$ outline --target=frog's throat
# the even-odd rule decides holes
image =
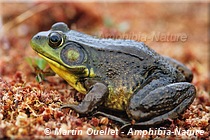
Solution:
[[[78,81],[78,77],[69,71],[66,69],[68,68],[66,68],[57,62],[39,53],[38,54],[38,55],[46,60],[50,66],[53,71],[65,80],[74,88],[81,93],[86,94],[87,92],[83,85],[79,82]]]

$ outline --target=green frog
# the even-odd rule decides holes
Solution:
[[[124,121],[119,117],[103,112],[100,113],[114,120],[127,124],[133,119],[136,125],[149,125],[158,124],[170,119],[175,119],[188,108],[195,98],[196,90],[193,84],[189,83],[193,80],[193,73],[185,66],[181,63],[171,58],[160,55],[143,43],[130,40],[123,40],[119,39],[115,40],[111,39],[102,39],[84,34],[70,29],[68,27],[65,23],[60,22],[53,25],[49,31],[40,32],[33,37],[31,41],[32,48],[43,58],[48,62],[52,70],[65,80],[79,92],[85,94],[84,99],[78,104],[70,104],[62,106],[61,108],[70,108],[81,114],[86,114],[90,113],[101,106],[112,111],[121,111],[125,113],[129,121]]]

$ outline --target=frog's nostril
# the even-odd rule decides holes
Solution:
[[[40,35],[36,35],[34,38],[37,40],[40,40],[41,38],[41,36]]]
[[[33,45],[32,46],[38,43],[39,43],[42,38],[42,36],[38,35],[36,35],[32,37],[31,42]]]

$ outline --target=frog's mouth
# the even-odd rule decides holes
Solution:
[[[64,66],[58,62],[52,59],[51,59],[48,57],[39,53],[38,54],[38,55],[46,60],[50,65],[55,65],[53,66],[63,70],[68,71],[69,68],[68,68]]]

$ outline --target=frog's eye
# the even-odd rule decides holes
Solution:
[[[60,46],[61,44],[62,46],[63,40],[62,35],[56,32],[53,32],[49,34],[49,45],[54,48],[56,48]]]
[[[71,42],[69,42],[69,44],[68,42],[61,51],[60,56],[63,62],[68,65],[70,66],[74,65],[81,64],[84,62],[85,62],[86,57],[85,50],[79,45],[75,43]]]

